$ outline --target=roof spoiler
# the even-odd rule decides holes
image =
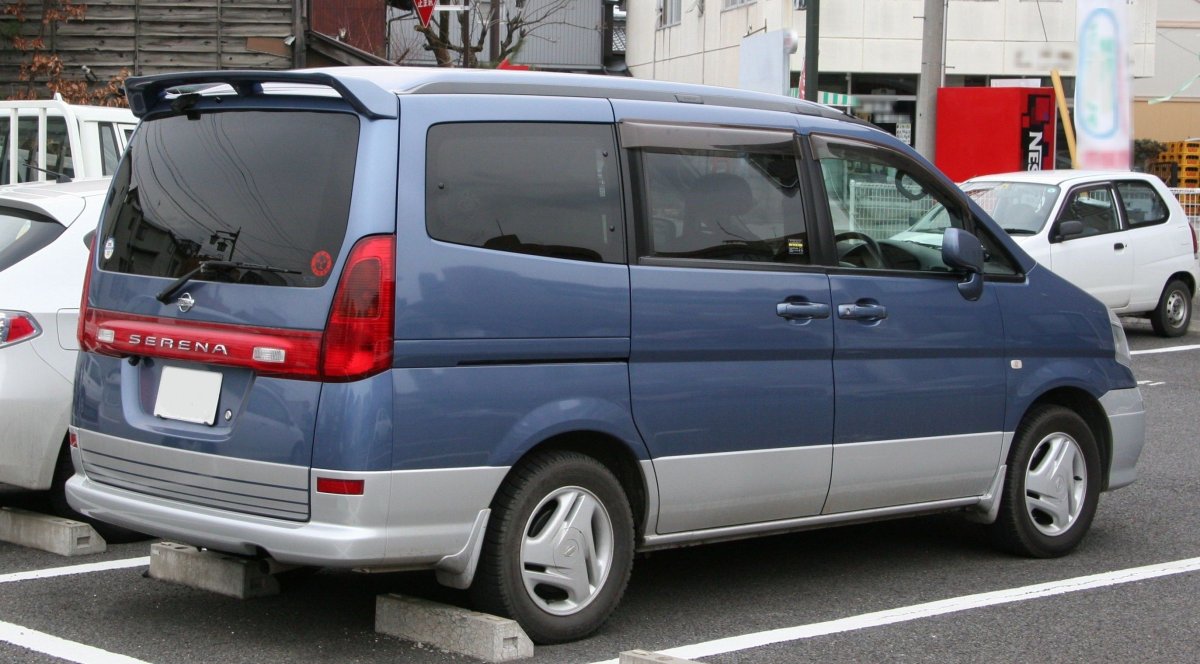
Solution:
[[[160,105],[165,99],[167,90],[182,86],[210,84],[223,84],[231,86],[239,96],[263,95],[263,83],[286,83],[324,86],[333,89],[359,113],[371,119],[392,119],[398,117],[398,100],[396,95],[369,81],[351,76],[336,76],[327,72],[307,71],[270,71],[224,70],[165,74],[128,78],[124,84],[131,111],[140,119]]]

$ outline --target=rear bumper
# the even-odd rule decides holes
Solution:
[[[282,563],[328,567],[436,568],[441,561],[466,549],[480,512],[486,509],[508,469],[487,467],[384,472],[358,472],[311,470],[309,487],[315,486],[317,477],[364,480],[363,496],[324,495],[310,490],[310,518],[301,522],[225,510],[142,493],[99,482],[79,472],[67,482],[67,496],[72,507],[89,517],[163,538],[225,552],[246,555],[267,555]],[[77,469],[84,467],[78,448],[72,452]],[[215,467],[219,467],[221,457],[214,457]]]
[[[1107,486],[1108,490],[1117,489],[1131,484],[1136,479],[1136,465],[1145,441],[1145,410],[1139,388],[1134,388],[1110,391],[1099,400],[1108,418],[1112,437],[1112,454]]]

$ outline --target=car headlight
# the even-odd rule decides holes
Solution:
[[[1115,349],[1115,359],[1121,364],[1132,370],[1132,362],[1130,349],[1125,332],[1118,316],[1110,309],[1108,311]]]

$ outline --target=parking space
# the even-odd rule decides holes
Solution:
[[[1032,560],[996,553],[978,528],[949,514],[654,553],[639,559],[621,607],[600,633],[582,642],[536,648],[533,662],[603,662],[633,648],[666,651],[720,639],[741,639],[698,659],[713,664],[796,662],[1084,660],[1184,661],[1194,659],[1200,612],[1200,575],[1186,566],[1200,556],[1200,516],[1195,506],[1200,434],[1200,349],[1168,351],[1200,344],[1200,325],[1180,339],[1160,340],[1141,322],[1129,322],[1127,328],[1148,412],[1146,446],[1135,485],[1103,496],[1092,532],[1076,552],[1061,559]],[[466,662],[469,658],[374,633],[375,596],[390,591],[465,606],[467,593],[442,588],[429,573],[362,574],[340,571],[289,574],[278,596],[239,601],[145,577],[150,541],[111,545],[105,554],[72,559],[0,543],[0,662],[100,661],[159,664],[193,662]],[[1170,572],[1044,596],[1021,596],[994,606],[976,605],[978,595],[1165,563]],[[764,646],[763,632],[789,629],[801,637]],[[925,615],[919,605],[950,600],[962,604],[951,611]],[[28,494],[0,492],[0,505],[32,506]],[[900,617],[894,624],[873,615],[881,611]]]

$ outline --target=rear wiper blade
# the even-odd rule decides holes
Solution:
[[[300,271],[272,266],[234,261],[216,260],[210,260],[202,262],[195,268],[179,277],[156,295],[156,299],[165,304],[180,289],[197,275],[209,271],[219,269],[238,269],[264,272],[294,274],[300,274]]]

